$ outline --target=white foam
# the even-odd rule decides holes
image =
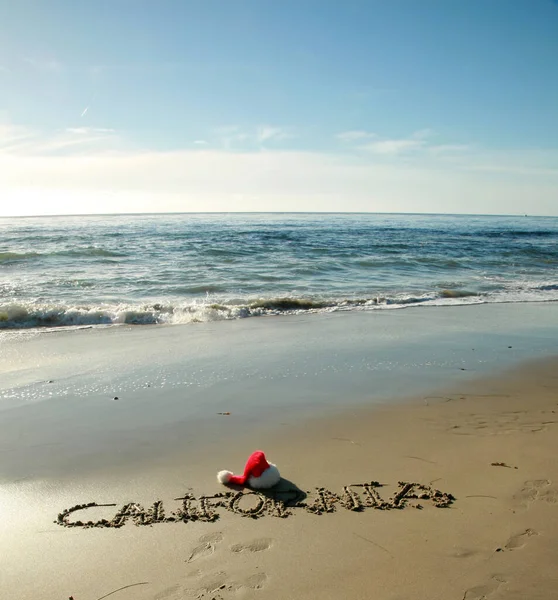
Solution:
[[[532,302],[558,301],[558,285],[549,281],[542,284],[527,282],[510,284],[498,290],[476,295],[458,291],[453,295],[444,291],[419,294],[401,294],[381,296],[365,299],[307,300],[294,297],[262,299],[227,299],[217,302],[209,296],[202,300],[168,300],[163,302],[80,305],[39,303],[30,301],[0,304],[0,329],[74,327],[131,324],[136,325],[181,324],[241,319],[251,317],[308,314],[347,311],[393,310],[423,306],[457,306],[489,303]]]

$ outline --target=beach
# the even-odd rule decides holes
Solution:
[[[558,0],[300,2],[0,0],[0,582],[0,600],[558,600]]]
[[[2,460],[0,495],[2,509],[0,593],[2,597],[95,600],[108,596],[115,599],[250,598],[311,598],[444,599],[553,598],[556,590],[558,473],[556,464],[558,412],[555,346],[558,309],[555,303],[410,309],[406,311],[313,315],[155,327],[116,327],[2,334]],[[285,477],[277,492],[263,496],[217,484],[215,473],[224,468],[240,473],[249,453],[262,448]]]

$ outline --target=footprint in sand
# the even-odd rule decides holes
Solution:
[[[513,550],[521,548],[527,543],[527,538],[533,536],[538,535],[538,533],[531,529],[527,529],[523,532],[515,535],[509,538],[508,542],[505,544],[504,549],[509,550]]]
[[[449,555],[455,558],[468,558],[473,557],[479,554],[478,550],[474,549],[458,547]]]
[[[195,587],[182,588],[182,592],[189,597],[194,597],[198,600],[225,600],[243,589],[259,590],[264,587],[268,577],[264,572],[256,573],[243,577],[234,579],[227,573],[223,571],[208,572],[207,570],[197,570],[189,573],[188,578],[192,581],[196,581]],[[199,537],[199,543],[192,551],[186,562],[190,563],[200,558],[206,557],[214,553],[217,545],[223,541],[223,535],[220,531]],[[258,538],[248,542],[235,544],[230,548],[233,553],[249,552],[254,553],[269,549],[274,541],[270,538]]]
[[[215,532],[204,535],[199,538],[200,544],[195,547],[188,558],[185,562],[189,563],[206,556],[214,554],[216,545],[223,540],[223,536],[221,532]]]
[[[253,590],[259,590],[263,588],[268,578],[265,573],[256,573],[242,578],[238,580],[231,580],[227,572],[219,572],[206,574],[200,578],[197,589],[192,589],[184,590],[190,597],[194,597],[198,600],[208,599],[215,600],[223,600],[246,588]]]
[[[499,575],[492,576],[490,581],[484,584],[470,588],[466,591],[463,597],[463,600],[485,600],[497,590],[502,584],[507,582]]]
[[[226,572],[218,571],[220,572],[208,573],[200,577],[196,588],[185,588],[183,597],[195,598],[199,600],[203,599],[222,600],[225,594],[236,591],[236,588],[228,582],[229,577]]]
[[[546,479],[538,479],[525,481],[522,487],[513,497],[522,507],[526,508],[534,501],[539,500],[553,504],[558,503],[558,491],[552,486],[550,481]]]
[[[239,553],[246,551],[251,552],[258,552],[266,550],[270,548],[272,544],[272,539],[268,538],[260,538],[251,541],[247,543],[239,543],[235,544],[230,548],[232,552]]]
[[[522,411],[512,411],[503,413],[496,415],[487,413],[485,414],[464,414],[460,424],[449,423],[447,429],[451,432],[458,435],[497,435],[515,433],[536,433],[547,429],[549,425],[558,422],[545,416],[544,411],[536,411],[532,412]]]
[[[265,573],[256,573],[244,579],[239,583],[239,587],[244,587],[258,590],[264,587],[268,577]]]

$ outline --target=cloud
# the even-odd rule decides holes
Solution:
[[[110,128],[103,128],[81,127],[76,128],[67,128],[65,131],[69,133],[80,135],[99,134],[97,133],[104,134],[110,134],[115,133],[115,130]]]
[[[378,137],[375,133],[368,132],[363,130],[352,130],[339,133],[335,136],[339,140],[343,142],[353,142],[366,139],[370,139]]]
[[[121,141],[114,129],[104,128],[79,127],[56,131],[48,135],[25,128],[7,123],[0,123],[0,156],[45,156],[62,153],[79,154],[116,149],[121,145]]]
[[[241,127],[237,125],[227,125],[219,127],[214,130],[214,134],[219,138],[219,142],[223,149],[229,150],[239,146],[248,139],[248,134],[242,131]]]
[[[194,140],[193,143],[194,145],[203,146],[208,145],[208,142],[205,140]]]
[[[434,144],[429,140],[437,134],[431,129],[425,128],[416,131],[404,138],[382,139],[377,134],[363,130],[352,130],[339,133],[335,137],[344,144],[349,145],[356,149],[372,154],[389,157],[425,154],[436,156],[461,152],[468,150],[469,146],[462,144]]]
[[[11,72],[11,70],[7,67],[3,65],[0,65],[0,73],[10,74]]]
[[[21,142],[32,138],[34,134],[24,127],[13,125],[9,123],[0,123],[0,153],[4,149],[8,149]]]
[[[352,130],[338,133],[335,137],[344,144],[352,145],[356,149],[379,155],[390,156],[405,154],[428,147],[426,139],[434,133],[429,129],[423,129],[412,133],[408,138],[394,139],[381,139],[377,134],[363,130]]]
[[[293,137],[292,134],[283,128],[266,125],[263,125],[258,128],[256,135],[258,141],[262,143],[268,141],[282,140],[287,139]]]
[[[513,156],[509,153],[467,152],[453,148],[437,151],[456,154],[456,161],[442,162],[425,140],[372,140],[384,144],[384,153],[379,160],[370,160],[370,154],[289,151],[273,149],[261,153],[252,129],[253,148],[241,151],[205,148],[194,148],[172,151],[158,151],[134,148],[111,129],[72,127],[47,135],[4,124],[0,129],[0,197],[5,201],[0,204],[0,211],[5,214],[183,211],[340,211],[490,213],[498,214],[524,213],[527,205],[531,214],[558,214],[558,170],[549,167],[556,163],[556,152],[524,153]],[[386,150],[393,141],[424,143],[429,150],[414,152],[413,160],[399,161],[397,155],[406,151],[401,147]],[[228,135],[243,135],[241,128],[232,127],[227,130]]]
[[[58,61],[54,59],[39,58],[33,57],[24,57],[23,61],[38,71],[44,72],[59,73],[63,71],[63,65]]]
[[[425,141],[418,139],[395,139],[391,140],[382,140],[374,142],[361,146],[360,148],[369,152],[382,155],[388,155],[393,156],[402,154],[422,148],[425,146]]]
[[[230,125],[217,128],[213,131],[220,139],[221,146],[226,149],[240,149],[244,150],[262,146],[268,143],[278,142],[295,137],[292,130],[282,127],[267,125],[261,125],[255,128],[244,128],[237,125]]]

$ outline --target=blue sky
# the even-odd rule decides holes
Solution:
[[[0,214],[45,214],[71,212],[125,212],[171,210],[345,210],[364,211],[529,213],[558,214],[558,3],[552,0],[368,0],[357,1],[185,0],[138,1],[0,0]]]

